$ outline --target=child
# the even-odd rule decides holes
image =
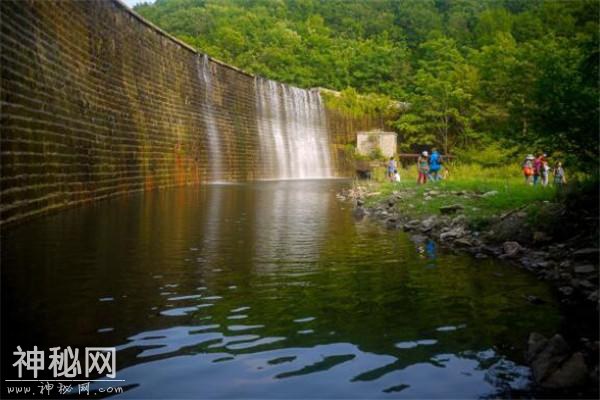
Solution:
[[[401,182],[401,178],[399,173],[398,170],[394,170],[394,181],[398,183]]]
[[[554,177],[554,183],[557,187],[561,188],[563,184],[566,184],[565,173],[561,162],[557,162],[555,166],[553,171]]]
[[[418,181],[416,181],[420,184],[425,184],[427,180],[427,177],[429,170],[428,155],[428,151],[423,151],[421,155],[418,157],[417,161],[418,177]]]

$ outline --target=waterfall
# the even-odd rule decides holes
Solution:
[[[198,55],[198,76],[200,81],[204,83],[204,107],[203,111],[205,119],[208,142],[210,169],[210,180],[217,181],[223,179],[223,162],[221,140],[217,126],[215,115],[215,108],[211,97],[214,91],[213,84],[213,79],[208,56],[205,54],[203,55]]]
[[[263,162],[263,176],[275,179],[304,179],[332,177],[331,160],[324,108],[318,91],[300,89],[262,78],[256,78],[255,84],[257,107],[257,117],[261,155]]]

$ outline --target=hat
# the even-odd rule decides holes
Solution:
[[[427,151],[423,151],[422,154],[424,156],[428,156],[428,152]]]
[[[528,160],[533,160],[536,158],[531,154],[530,154],[525,158]]]

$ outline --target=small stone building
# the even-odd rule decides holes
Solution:
[[[397,135],[395,132],[373,131],[366,132],[357,132],[357,152],[362,155],[371,155],[376,148],[379,148],[384,156],[389,158],[395,155],[397,150]]]

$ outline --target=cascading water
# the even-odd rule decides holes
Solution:
[[[204,99],[205,110],[204,110],[208,141],[210,166],[210,179],[213,181],[222,180],[223,162],[221,141],[217,127],[214,106],[211,96],[214,90],[213,85],[212,73],[209,62],[208,55],[198,55],[198,76],[200,81],[204,83],[205,94]]]
[[[257,103],[257,114],[261,155],[264,167],[263,176],[275,179],[304,179],[332,177],[331,161],[324,108],[318,91],[300,89],[262,78],[256,78],[255,83]]]

